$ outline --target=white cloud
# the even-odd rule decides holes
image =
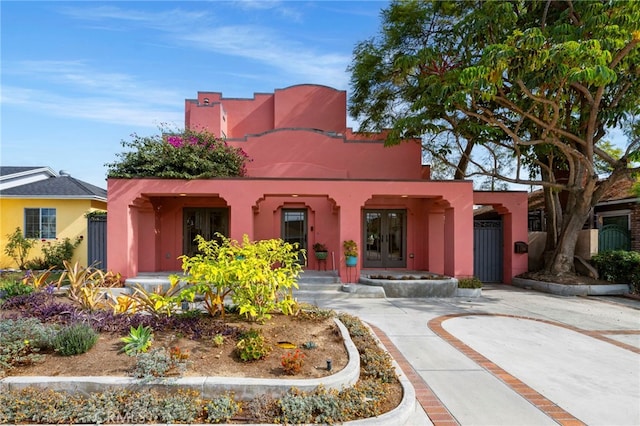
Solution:
[[[257,25],[222,25],[210,22],[215,18],[206,12],[190,12],[179,9],[157,12],[143,12],[136,10],[127,10],[111,6],[88,8],[65,8],[65,13],[76,18],[91,21],[104,21],[115,20],[127,22],[163,33],[165,42],[175,43],[182,48],[186,48],[217,52],[225,55],[239,57],[269,66],[288,75],[298,77],[301,82],[311,81],[343,89],[347,88],[348,80],[346,69],[351,59],[350,55],[330,53],[323,53],[318,46],[307,47],[285,35],[276,29]],[[295,10],[286,6],[286,2],[249,0],[231,3],[245,9],[273,9],[284,15],[290,14],[297,17]]]
[[[156,105],[146,102],[144,98],[135,103],[128,99],[122,99],[96,96],[78,98],[58,95],[45,90],[27,89],[4,86],[2,96],[2,105],[27,106],[34,111],[46,112],[54,116],[79,118],[100,122],[139,127],[157,128],[160,123],[180,123],[184,121],[184,116],[179,102],[172,102],[166,101],[165,105],[171,105],[178,108],[162,108],[162,105]]]
[[[296,22],[302,22],[303,18],[303,14],[297,9],[290,7],[291,4],[296,4],[296,2],[289,2],[277,0],[238,0],[232,3],[244,10],[257,10],[259,11],[270,10],[284,17]]]
[[[100,71],[90,67],[80,61],[24,61],[7,65],[5,71],[13,77],[13,85],[3,85],[1,104],[5,105],[26,106],[58,116],[82,118],[100,122],[150,127],[157,127],[159,122],[183,122],[182,103],[185,97],[180,92],[154,87],[127,74]],[[28,80],[30,87],[29,89],[20,86],[21,80]]]
[[[301,77],[303,81],[311,81],[339,88],[345,88],[348,81],[346,69],[351,58],[347,55],[328,53],[321,53],[297,43],[280,37],[269,28],[247,25],[239,25],[214,28],[195,32],[184,33],[179,36],[183,42],[187,42],[194,47],[227,55],[253,60],[277,69],[283,72]]]
[[[21,78],[28,77],[30,85],[36,86],[38,81],[46,82],[46,86],[66,86],[77,94],[98,93],[103,96],[133,99],[155,99],[154,103],[169,105],[175,104],[175,97],[179,95],[178,91],[154,88],[137,80],[134,76],[122,73],[101,71],[87,65],[82,61],[42,61],[32,60],[6,64],[3,71],[12,76]]]
[[[159,12],[153,12],[131,9],[125,9],[113,6],[100,6],[96,7],[66,7],[59,9],[60,12],[75,19],[91,22],[110,23],[117,29],[116,22],[129,23],[166,31],[170,31],[173,28],[189,27],[195,23],[201,21],[210,15],[206,12],[192,12],[179,9],[164,10]]]

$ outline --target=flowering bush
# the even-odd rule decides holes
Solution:
[[[79,246],[83,239],[83,236],[78,236],[73,241],[67,237],[61,240],[57,238],[51,240],[41,239],[41,250],[43,254],[43,258],[35,258],[27,262],[27,266],[31,269],[36,270],[43,270],[51,268],[57,270],[65,269],[64,261],[70,262],[73,257],[75,249]]]
[[[161,127],[161,134],[149,137],[142,137],[136,134],[132,134],[133,141],[122,141],[123,147],[132,149],[130,151],[117,154],[119,160],[105,165],[108,169],[108,178],[127,178],[148,177],[182,179],[200,179],[207,178],[244,176],[246,172],[246,162],[249,161],[247,154],[240,148],[232,147],[225,141],[216,137],[208,131],[185,130],[178,132],[171,132]]]

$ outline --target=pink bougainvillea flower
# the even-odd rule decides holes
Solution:
[[[183,142],[183,138],[180,136],[170,136],[167,138],[167,142],[171,145],[177,148],[182,146]]]

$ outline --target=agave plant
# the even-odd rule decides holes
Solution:
[[[140,353],[147,352],[152,343],[153,335],[151,327],[140,324],[137,328],[131,327],[129,335],[125,337],[121,338],[121,340],[125,345],[122,350],[129,356],[134,356]]]

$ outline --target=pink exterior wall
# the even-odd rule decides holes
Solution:
[[[335,253],[336,266],[343,278],[347,276],[341,242],[348,239],[357,240],[361,251],[363,241],[361,230],[363,208],[407,208],[407,252],[414,254],[406,268],[431,269],[425,239],[429,242],[429,250],[449,254],[445,262],[438,262],[433,271],[453,276],[473,275],[473,241],[468,236],[472,234],[472,221],[459,219],[472,217],[473,194],[471,182],[461,181],[453,182],[350,180],[333,180],[257,179],[238,178],[190,181],[161,179],[108,179],[108,193],[117,195],[109,199],[110,210],[108,223],[109,241],[108,254],[109,268],[120,272],[126,277],[152,270],[179,271],[182,242],[182,224],[181,209],[187,206],[230,205],[230,237],[240,241],[245,233],[252,239],[280,237],[279,210],[283,207],[297,208],[305,206],[311,210],[309,222],[309,245],[320,239]],[[444,228],[426,226],[424,219],[432,214],[444,219]],[[431,241],[431,231],[439,236]],[[446,199],[440,194],[448,194]]]
[[[108,267],[128,278],[141,272],[176,271],[182,266],[178,257],[183,254],[183,208],[225,208],[229,213],[229,237],[240,241],[245,233],[252,240],[282,237],[282,209],[304,209],[307,213],[307,247],[319,241],[328,246],[331,255],[325,267],[338,270],[343,281],[357,281],[363,262],[363,213],[366,209],[401,210],[406,213],[406,269],[426,270],[451,276],[473,276],[473,204],[494,204],[505,219],[505,281],[510,282],[511,277],[526,270],[526,255],[513,255],[513,242],[527,239],[526,193],[474,193],[470,181],[429,181],[429,169],[421,165],[421,145],[415,141],[384,148],[384,134],[359,134],[346,127],[346,92],[315,85],[301,85],[275,91],[271,94],[257,94],[251,99],[228,99],[216,92],[199,92],[197,99],[185,102],[185,124],[188,129],[207,129],[226,138],[228,143],[243,148],[253,161],[248,164],[247,177],[200,180],[138,179],[108,179],[109,220]],[[350,239],[357,241],[360,253],[358,266],[353,270],[345,267],[341,241]],[[310,251],[307,268],[318,269],[320,265]]]
[[[346,179],[421,179],[420,144],[408,143],[391,148],[385,147],[382,141],[375,142],[352,140],[347,140],[343,137],[330,135],[315,130],[295,130],[275,130],[256,137],[248,137],[242,142],[231,141],[230,144],[242,147],[252,160],[247,167],[247,175],[251,177],[339,178]]]
[[[421,161],[421,146],[419,141],[409,142],[390,148],[384,146],[384,138],[379,134],[370,135],[355,133],[346,127],[346,92],[315,85],[300,85],[278,90],[273,94],[256,94],[253,99],[243,99],[223,98],[220,93],[200,92],[197,100],[186,100],[186,127],[197,129],[205,128],[221,136],[220,114],[225,110],[228,129],[225,133],[229,144],[243,148],[252,160],[247,166],[248,176],[255,177],[341,178],[358,179],[421,179],[424,173]]]

